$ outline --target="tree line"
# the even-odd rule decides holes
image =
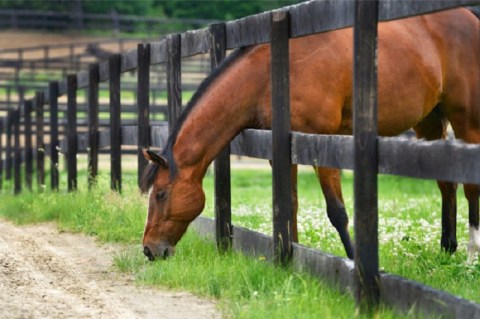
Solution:
[[[0,9],[48,10],[48,11],[96,13],[108,14],[113,13],[128,15],[148,16],[153,17],[185,18],[228,20],[235,19],[297,3],[302,2],[302,0],[114,0],[45,0],[41,1],[35,0],[0,0]]]

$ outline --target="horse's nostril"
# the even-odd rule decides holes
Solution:
[[[164,251],[163,255],[163,259],[164,259],[168,258],[170,254],[169,255],[169,251],[167,247]]]
[[[150,249],[146,246],[145,246],[143,251],[145,256],[151,261],[154,261],[155,258],[153,254]]]

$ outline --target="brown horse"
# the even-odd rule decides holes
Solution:
[[[172,255],[175,247],[189,225],[203,210],[205,201],[201,183],[208,166],[225,146],[244,128],[269,129],[271,124],[270,45],[258,45],[237,50],[212,74],[203,83],[183,112],[161,155],[145,150],[145,157],[151,162],[145,171],[141,190],[149,192],[149,205],[143,240],[145,255],[150,259]],[[471,143],[480,143],[480,22],[468,9],[461,8],[379,24],[378,59],[378,124],[379,134],[386,136],[396,135],[414,127],[418,136],[429,140],[445,138],[448,121],[457,137]],[[352,134],[352,99],[353,33],[351,28],[290,39],[290,68],[291,128],[296,131],[324,134]],[[326,202],[328,216],[341,237],[348,257],[353,258],[353,248],[348,231],[348,220],[342,196],[339,169],[315,167]],[[456,251],[456,184],[438,181],[442,196],[442,230],[441,247],[450,252]],[[480,187],[465,184],[465,193],[469,203],[470,238],[469,251],[473,253],[480,248],[479,217],[478,200]],[[296,186],[296,166],[292,166],[292,170]],[[298,241],[295,216],[294,239]],[[296,216],[296,188],[293,195]]]

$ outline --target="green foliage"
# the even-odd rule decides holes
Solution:
[[[0,8],[9,9],[40,10],[48,10],[66,12],[74,12],[81,10],[86,13],[96,13],[109,14],[113,12],[125,15],[133,15],[159,17],[207,19],[229,20],[238,18],[289,5],[300,2],[299,0],[249,0],[245,1],[235,0],[206,0],[202,1],[194,0],[143,0],[139,1],[125,0],[108,1],[90,0],[72,0],[68,1],[54,0],[46,0],[42,1],[34,0],[0,0]]]
[[[285,6],[300,2],[293,0],[277,0],[273,1],[251,0],[247,1],[233,0],[201,1],[188,1],[182,0],[162,1],[156,0],[156,4],[163,7],[164,12],[168,17],[185,18],[197,18],[210,19],[227,20],[236,19],[268,10]]]
[[[119,14],[130,15],[137,15],[144,16],[148,14],[152,7],[154,0],[143,0],[139,1],[125,0],[105,1],[91,0],[83,0],[82,3],[84,12],[93,13],[110,13],[115,12]]]
[[[62,11],[66,11],[70,7],[70,3],[66,1],[50,0],[45,0],[41,1],[35,0],[0,0],[0,8],[5,9],[12,9],[35,10],[41,10]]]

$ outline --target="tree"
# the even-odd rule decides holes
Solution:
[[[158,0],[154,0],[153,7],[162,7],[166,16],[178,18],[193,18],[210,19],[227,20],[236,19],[250,15],[300,2],[299,0],[275,0],[271,1],[257,0],[215,0],[200,1],[186,0],[172,0],[168,1]]]

